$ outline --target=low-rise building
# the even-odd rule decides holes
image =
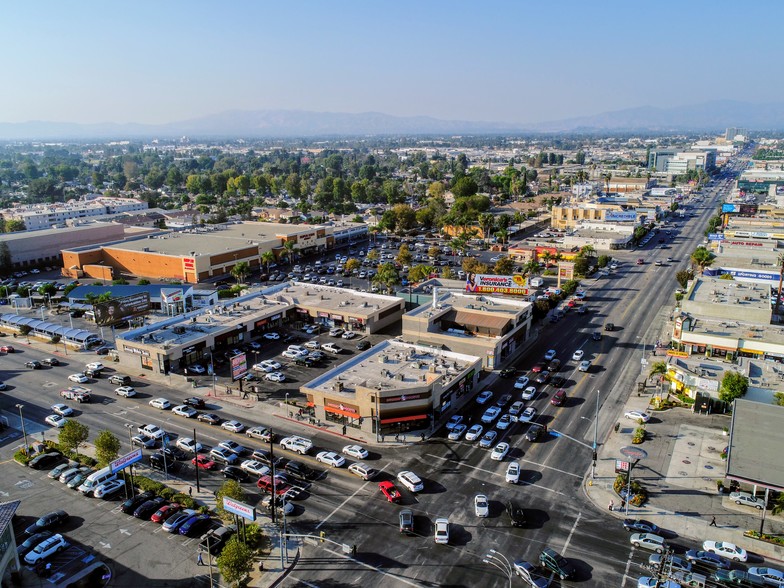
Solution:
[[[470,400],[477,387],[482,361],[481,357],[393,340],[386,340],[367,351],[328,371],[299,388],[315,411],[316,418],[335,422],[373,434],[380,440],[412,430],[428,434],[437,428],[449,416]]]
[[[146,210],[149,206],[146,201],[133,198],[126,198],[106,197],[98,195],[88,195],[85,201],[70,201],[66,203],[29,205],[0,211],[4,218],[23,221],[27,231],[34,231],[52,228],[53,225],[64,226],[67,221],[75,220],[96,219],[120,213],[127,213]]]
[[[459,292],[434,289],[432,304],[414,309],[403,316],[402,340],[415,344],[481,357],[483,369],[490,370],[496,369],[519,353],[531,339],[532,304],[526,301],[490,295],[472,295]]]

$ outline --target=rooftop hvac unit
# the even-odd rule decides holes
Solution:
[[[405,378],[404,374],[400,373],[397,377],[398,380],[403,381],[405,380]]]

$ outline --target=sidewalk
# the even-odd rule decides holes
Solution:
[[[784,560],[784,547],[744,537],[743,533],[748,530],[759,531],[759,511],[749,507],[737,506],[724,495],[718,495],[716,481],[724,479],[725,466],[720,454],[729,441],[722,433],[729,420],[725,415],[696,415],[684,407],[652,412],[649,405],[653,395],[632,393],[620,414],[617,430],[611,430],[599,448],[595,479],[588,471],[583,486],[584,492],[597,508],[606,512],[611,502],[615,506],[611,515],[617,518],[639,518],[649,520],[665,530],[701,542],[707,539],[734,543],[757,555],[780,561]],[[621,453],[621,447],[631,446],[632,434],[639,424],[622,416],[629,410],[647,411],[653,416],[646,426],[647,436],[644,442],[633,447],[644,449],[649,455],[633,469],[632,479],[640,482],[648,490],[649,500],[640,507],[628,505],[628,515],[620,507],[621,498],[613,489],[616,460],[629,461]],[[765,516],[765,532],[769,534],[784,533],[784,515],[773,516],[768,509]],[[709,526],[715,516],[716,527]]]

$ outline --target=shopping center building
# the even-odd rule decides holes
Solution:
[[[478,382],[482,361],[480,357],[408,343],[398,340],[386,340],[305,384],[299,389],[307,398],[308,406],[313,408],[316,418],[345,425],[348,435],[352,427],[376,435],[378,440],[412,431],[428,434],[438,427],[472,397]]]

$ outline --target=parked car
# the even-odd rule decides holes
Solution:
[[[39,543],[30,551],[25,555],[24,559],[25,563],[32,565],[44,560],[67,547],[68,545],[63,536],[59,534],[55,534]]]
[[[764,498],[757,497],[747,492],[731,492],[728,498],[739,505],[751,506],[759,510],[763,510],[766,506]]]
[[[55,528],[63,525],[70,518],[67,512],[63,510],[56,510],[42,516],[24,530],[26,535],[30,535]]]

